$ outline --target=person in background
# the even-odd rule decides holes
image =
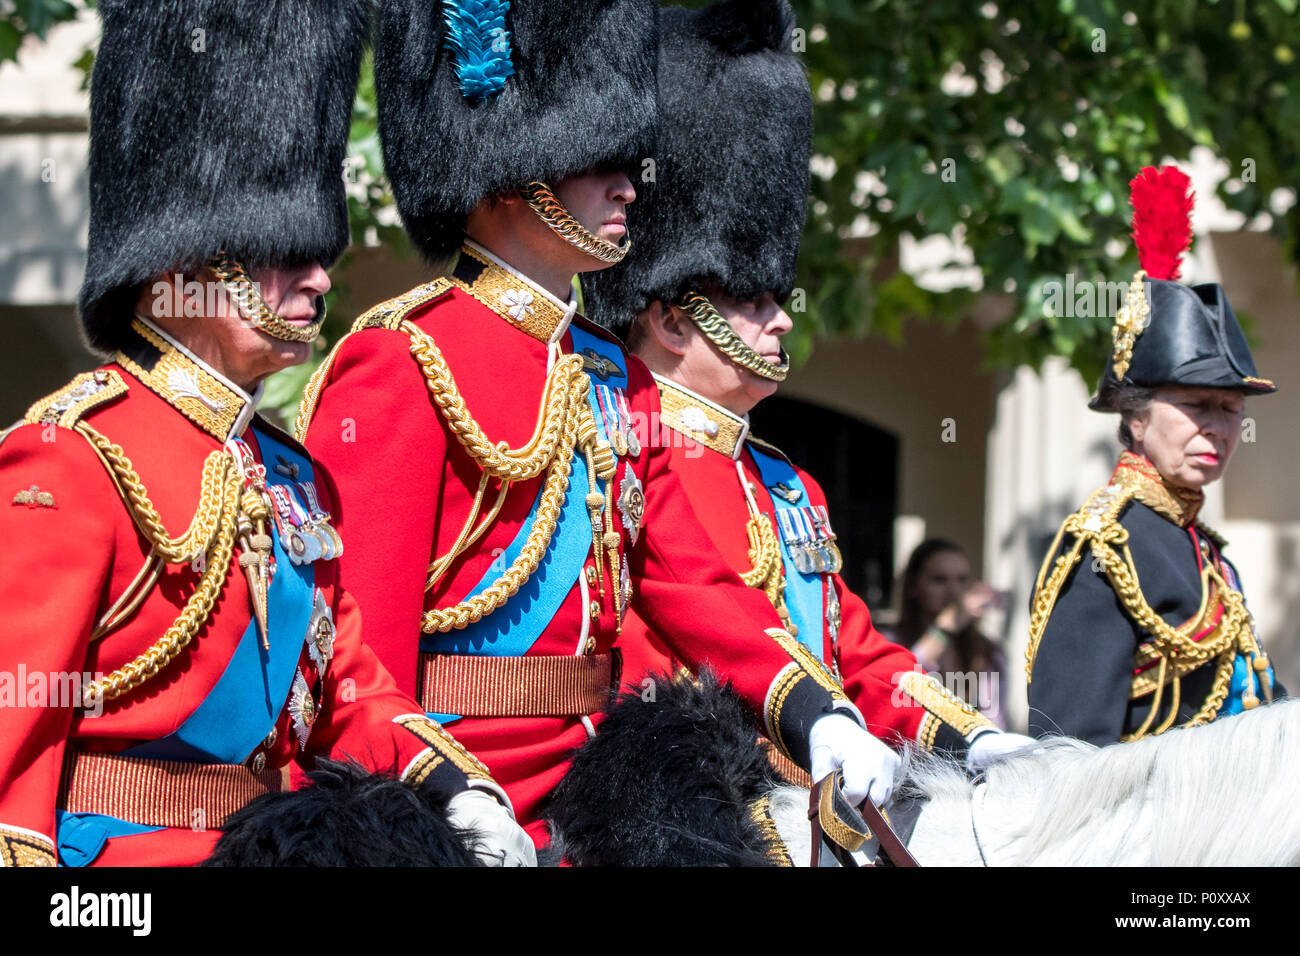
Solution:
[[[1113,348],[1090,408],[1120,415],[1119,436],[1123,449],[1109,482],[1063,523],[1040,568],[1032,600],[1026,662],[1032,735],[1067,734],[1100,745],[1139,739],[1174,727],[1200,725],[1285,695],[1257,637],[1235,569],[1223,554],[1226,542],[1198,520],[1206,486],[1222,476],[1240,439],[1246,398],[1276,392],[1275,384],[1259,376],[1242,330],[1219,284],[1188,286],[1178,283],[1181,257],[1191,239],[1189,179],[1174,167],[1147,168],[1131,181],[1134,237],[1140,265],[1113,327]]]
[[[926,672],[939,674],[939,680],[999,726],[1004,727],[1005,657],[998,645],[979,629],[983,614],[1001,606],[1003,596],[981,580],[972,582],[970,562],[960,545],[940,537],[923,540],[911,553],[900,581],[900,612],[896,630],[888,636],[910,649]]]

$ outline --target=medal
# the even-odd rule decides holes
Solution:
[[[635,546],[644,517],[645,504],[643,486],[629,465],[625,463],[618,502],[623,524],[628,534],[630,543]]]
[[[312,728],[318,716],[318,708],[300,667],[296,672],[287,706],[290,713],[295,733],[300,749],[304,749]]]
[[[331,611],[325,602],[322,591],[317,587],[312,617],[305,637],[309,656],[315,665],[319,674],[323,677],[332,659],[336,631]]]
[[[629,454],[634,458],[638,457],[641,452],[641,445],[636,433],[625,392],[621,389],[616,389],[615,395],[622,422],[626,430],[626,443]]]

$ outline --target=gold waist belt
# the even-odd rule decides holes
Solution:
[[[198,764],[69,751],[65,764],[57,807],[71,813],[97,813],[148,826],[187,828],[221,828],[229,817],[259,795],[284,789],[281,769],[267,767],[259,774],[240,764]]]
[[[769,763],[776,771],[785,783],[808,789],[812,788],[813,782],[808,771],[803,770],[793,761],[778,751],[776,747],[765,738],[760,736],[759,741],[766,751]]]
[[[616,649],[609,654],[586,656],[545,656],[497,657],[420,653],[418,699],[426,712],[474,717],[555,717],[585,715],[604,710],[621,675],[621,653]]]

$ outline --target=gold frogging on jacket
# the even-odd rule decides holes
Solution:
[[[1193,524],[1200,496],[1176,495],[1148,462],[1125,451],[1110,485],[1094,493],[1080,510],[1065,520],[1038,575],[1031,607],[1030,635],[1026,653],[1027,680],[1032,682],[1033,664],[1050,616],[1067,578],[1088,548],[1129,616],[1150,636],[1135,650],[1135,674],[1130,685],[1129,700],[1152,698],[1148,713],[1138,729],[1120,739],[1130,741],[1169,730],[1177,719],[1181,698],[1181,677],[1213,662],[1214,676],[1208,696],[1184,726],[1195,726],[1213,721],[1229,693],[1236,655],[1247,657],[1268,701],[1273,698],[1267,658],[1255,637],[1252,618],[1239,591],[1229,583],[1215,561],[1205,561],[1200,572],[1201,599],[1198,613],[1179,626],[1170,625],[1152,608],[1142,593],[1129,545],[1129,533],[1118,519],[1131,500],[1138,500],[1183,528]],[[1250,710],[1260,702],[1249,685],[1242,696],[1243,707]],[[1067,534],[1074,538],[1072,546],[1053,561]],[[1169,694],[1168,713],[1157,722],[1167,689]],[[1196,525],[1203,534],[1221,541],[1209,529]]]

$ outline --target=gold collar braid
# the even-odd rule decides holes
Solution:
[[[599,261],[612,264],[620,262],[631,248],[631,241],[626,236],[622,245],[616,245],[594,235],[569,213],[546,183],[539,181],[531,181],[519,192],[537,216],[557,235],[571,245]]]
[[[662,376],[655,374],[661,402],[661,420],[663,425],[733,460],[738,459],[749,434],[749,424],[747,418],[735,414],[685,387]]]
[[[746,344],[706,297],[696,292],[686,292],[677,304],[722,354],[735,364],[771,381],[780,382],[785,380],[789,371],[789,360],[783,348],[781,352],[782,362],[776,366],[767,361]]]
[[[248,320],[259,329],[272,337],[286,342],[299,343],[313,342],[319,335],[325,318],[323,307],[318,318],[307,326],[296,326],[286,321],[271,309],[241,264],[221,250],[208,265],[220,280],[227,293]]]
[[[247,424],[253,410],[253,398],[179,345],[146,319],[136,316],[130,322],[132,331],[160,355],[147,369],[123,350],[114,355],[114,361],[149,389],[199,427],[222,443],[238,435]]]
[[[1124,450],[1110,481],[1123,488],[1131,488],[1135,498],[1180,527],[1189,527],[1195,520],[1204,501],[1204,492],[1183,488],[1166,481],[1153,464],[1143,457]]]

